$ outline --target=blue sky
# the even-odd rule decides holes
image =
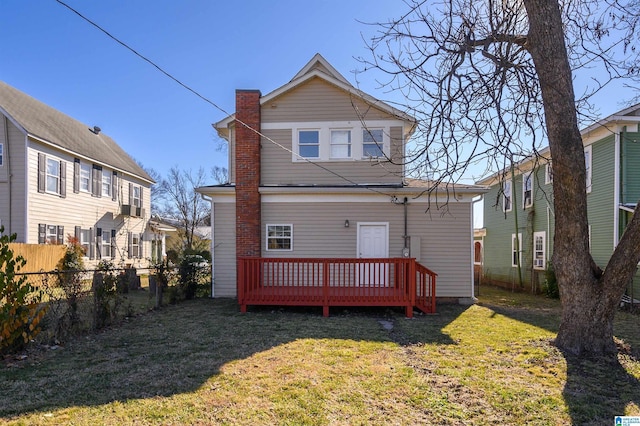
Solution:
[[[259,89],[265,94],[289,81],[316,53],[320,53],[340,72],[355,85],[353,71],[361,66],[353,57],[368,55],[363,38],[369,39],[376,31],[375,27],[359,23],[382,21],[399,15],[406,9],[402,1],[380,0],[261,1],[153,0],[110,0],[92,1],[66,0],[65,2],[186,84],[227,111],[234,112],[234,89]],[[0,15],[0,38],[3,42],[3,58],[0,62],[0,79],[22,91],[90,126],[97,125],[120,144],[131,156],[164,175],[173,165],[185,170],[226,165],[226,153],[215,149],[221,144],[210,124],[227,116],[186,90],[54,0],[2,0],[3,11]],[[381,99],[388,95],[378,89],[374,75],[362,75],[358,79],[363,90]]]

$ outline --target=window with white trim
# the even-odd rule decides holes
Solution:
[[[552,184],[553,182],[553,169],[551,161],[546,164],[545,171],[545,184]]]
[[[592,188],[592,146],[590,145],[585,148],[584,153],[585,157],[586,175],[586,189],[587,193],[590,193]]]
[[[83,192],[91,192],[91,183],[92,167],[88,164],[80,162],[79,171],[79,190]]]
[[[112,258],[112,238],[111,231],[99,228],[100,238],[100,258]]]
[[[531,172],[523,174],[523,208],[531,207],[533,203],[533,174],[534,173]]]
[[[319,150],[320,134],[319,130],[298,130],[298,147],[300,156],[306,158],[319,158],[320,154]]]
[[[102,195],[107,197],[111,196],[112,178],[112,174],[110,173],[103,173],[102,176],[102,183],[101,181],[102,189]]]
[[[141,202],[141,195],[142,187],[140,186],[134,185],[132,188],[132,202],[133,206],[138,207],[142,207]]]
[[[50,158],[46,158],[46,192],[52,193],[59,194],[60,188],[60,163],[58,160]]]
[[[504,212],[508,212],[512,210],[512,206],[511,199],[512,201],[511,185],[511,181],[505,180],[503,183],[503,210]]]
[[[141,235],[138,233],[130,233],[129,250],[129,257],[132,258],[141,258]]]
[[[545,251],[546,243],[546,231],[541,231],[539,232],[534,232],[533,238],[534,242],[533,249],[533,269],[545,269],[546,265],[546,255]]]
[[[351,130],[330,130],[330,150],[331,148],[330,157],[336,159],[351,158]]]
[[[515,234],[515,232],[512,236],[512,250],[511,248],[512,254],[512,267],[516,267],[520,264],[522,267],[522,233]]]
[[[375,158],[384,156],[384,133],[383,129],[363,129],[363,157],[368,158]]]
[[[89,229],[80,229],[79,232],[79,243],[83,250],[84,255],[85,257],[89,257],[90,256],[91,244],[91,230]]]
[[[266,251],[292,251],[293,247],[293,224],[266,224]]]
[[[45,243],[54,245],[59,244],[63,244],[64,242],[59,239],[59,227],[55,225],[46,225],[46,228]]]

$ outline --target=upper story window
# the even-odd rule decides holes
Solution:
[[[549,184],[553,183],[553,171],[552,164],[553,163],[549,162],[546,164],[545,171],[545,184]]]
[[[0,166],[3,166],[4,162],[4,156],[3,145],[4,144],[0,143]]]
[[[131,201],[132,199],[132,205],[136,207],[142,207],[142,187],[137,185],[133,185],[132,188]]]
[[[43,153],[38,153],[38,169],[37,188],[39,193],[49,193],[58,195],[64,198],[66,195],[66,162],[49,157]]]
[[[590,193],[592,188],[592,145],[585,147],[584,153],[585,157],[586,175],[586,189],[587,193]]]
[[[80,163],[79,178],[79,190],[83,192],[91,192],[91,181],[92,169],[90,165],[85,163]]]
[[[504,180],[503,185],[503,210],[504,212],[508,212],[512,210],[512,202],[511,181]]]
[[[384,133],[383,129],[363,129],[363,157],[383,157],[384,139]]]
[[[298,133],[298,138],[299,156],[306,158],[319,158],[319,146],[320,134],[319,130],[300,130]]]
[[[337,159],[344,158],[351,158],[351,130],[331,130],[330,137],[331,152],[330,156]]]
[[[533,174],[534,173],[531,172],[523,174],[523,207],[526,208],[532,206],[533,202]]]
[[[54,159],[48,158],[46,161],[46,191],[52,193],[59,194],[60,182],[60,162]]]
[[[101,191],[103,196],[111,196],[112,180],[112,174],[108,173],[103,173],[102,176],[102,181],[101,183],[102,187],[102,191]]]

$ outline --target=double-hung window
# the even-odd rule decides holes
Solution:
[[[523,174],[523,207],[525,208],[530,207],[533,203],[533,174],[534,173],[531,172]]]
[[[319,130],[300,130],[298,133],[298,144],[299,150],[298,154],[302,157],[307,158],[319,158],[320,154],[319,144],[320,140],[320,134]]]
[[[91,181],[92,169],[90,165],[85,163],[80,162],[79,179],[79,187],[80,191],[85,192],[91,192]]]
[[[504,212],[508,212],[512,210],[512,202],[511,181],[505,180],[503,183],[503,210]]]
[[[135,185],[131,188],[133,192],[131,196],[132,198],[132,202],[133,206],[138,207],[142,207],[141,202],[141,193],[142,189],[141,186]]]
[[[138,233],[129,233],[129,258],[141,258],[142,251],[141,248],[141,235]]]
[[[84,256],[88,257],[90,256],[91,246],[91,230],[89,229],[81,229],[79,232],[79,243],[81,246],[83,250]]]
[[[533,254],[534,252],[533,265],[534,269],[545,269],[545,237],[546,235],[544,231],[539,232],[534,232],[534,241]]]
[[[111,196],[112,178],[112,174],[103,172],[101,186],[102,184],[102,195],[107,197]]]
[[[289,224],[266,224],[266,242],[267,244],[266,251],[291,251],[293,248],[293,225]]]
[[[336,159],[351,158],[351,130],[331,130],[330,136],[330,140],[331,152],[330,157]]]
[[[522,233],[512,234],[512,267],[517,267],[518,265],[522,265]]]
[[[551,161],[546,164],[545,173],[545,184],[552,184],[553,182],[553,169]]]
[[[363,129],[363,157],[370,157],[374,158],[379,157],[383,157],[384,143],[384,134],[383,129]]]
[[[45,242],[48,244],[56,245],[57,244],[62,244],[65,242],[58,239],[59,234],[58,231],[58,226],[54,225],[46,225],[46,233]]]
[[[60,182],[60,163],[58,160],[47,158],[46,163],[46,191],[52,193],[59,194]]]

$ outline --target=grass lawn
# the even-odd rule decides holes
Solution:
[[[144,425],[221,424],[439,424],[542,424],[614,424],[615,415],[640,415],[640,316],[618,312],[615,331],[622,349],[617,361],[566,357],[550,344],[558,325],[559,305],[557,301],[482,287],[479,305],[468,307],[439,305],[437,315],[405,319],[402,311],[379,309],[349,310],[332,309],[332,317],[322,318],[320,309],[277,309],[255,308],[241,315],[234,301],[202,299],[164,308],[129,320],[121,326],[79,338],[57,350],[30,353],[23,361],[6,360],[0,366],[0,424]]]

